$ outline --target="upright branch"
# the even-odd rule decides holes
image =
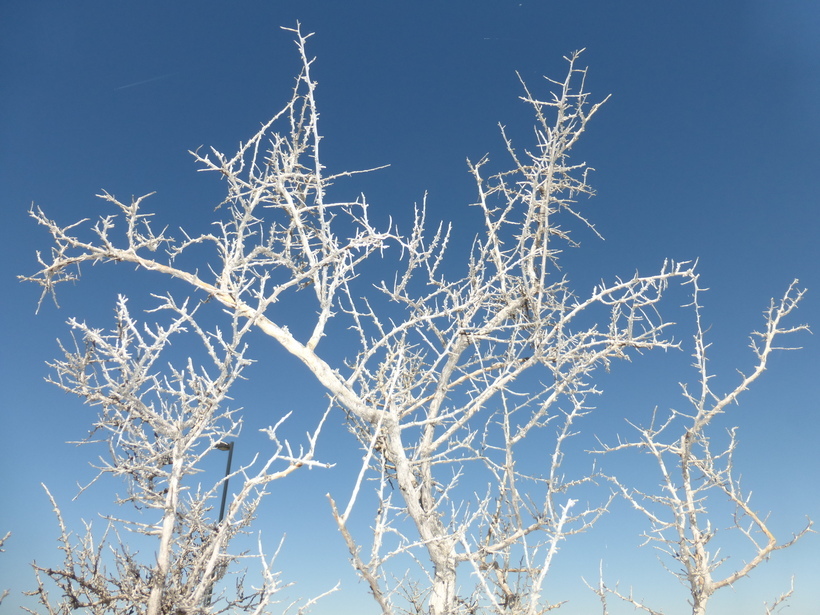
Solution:
[[[601,104],[590,105],[584,86],[585,71],[576,67],[577,53],[568,59],[570,71],[549,100],[538,100],[527,89],[523,100],[536,112],[535,148],[520,155],[505,136],[514,167],[484,178],[489,158],[469,166],[476,184],[486,232],[475,241],[465,277],[448,280],[444,254],[449,232],[441,228],[425,239],[423,208],[417,212],[415,229],[403,242],[406,264],[393,280],[378,287],[388,302],[360,298],[348,292],[344,308],[359,335],[361,347],[344,382],[372,409],[367,415],[347,406],[352,431],[360,438],[364,464],[343,514],[333,503],[334,513],[358,570],[385,612],[465,613],[470,612],[536,613],[556,607],[543,593],[547,574],[564,539],[589,527],[607,508],[608,498],[581,509],[568,492],[595,481],[595,473],[567,478],[563,469],[566,441],[578,432],[578,423],[592,410],[588,399],[599,391],[589,382],[592,374],[615,359],[628,358],[630,350],[677,348],[657,307],[670,281],[690,281],[694,274],[690,263],[666,263],[660,273],[600,284],[584,297],[573,292],[567,279],[557,274],[558,249],[550,240],[568,240],[570,231],[559,226],[563,213],[586,222],[578,210],[577,198],[591,194],[585,164],[569,164],[570,151]],[[376,513],[368,558],[345,525],[369,468],[376,483]],[[529,436],[543,441],[545,454],[537,459],[520,457],[521,442]],[[421,586],[394,574],[417,562],[425,582]],[[475,578],[471,589],[461,594],[457,588],[466,586],[458,571]]]
[[[232,473],[234,494],[222,518],[216,519],[212,509],[229,477],[217,480],[207,489],[195,478],[205,460],[217,447],[238,438],[241,424],[237,409],[228,408],[229,392],[249,362],[242,339],[252,325],[233,318],[230,333],[204,330],[197,320],[197,311],[166,296],[159,308],[174,314],[168,326],[142,326],[132,317],[122,296],[117,304],[115,329],[105,332],[72,319],[70,323],[76,334],[72,347],[64,348],[64,359],[54,362],[55,384],[100,410],[86,442],[104,445],[97,476],[111,475],[124,481],[126,491],[115,499],[123,512],[105,516],[108,528],[99,536],[88,523],[84,535],[75,540],[66,527],[55,499],[48,494],[60,525],[60,540],[65,557],[61,568],[33,564],[38,576],[38,589],[33,592],[50,614],[83,608],[95,613],[131,613],[135,604],[145,605],[145,614],[209,612],[212,601],[219,609],[261,614],[283,585],[262,554],[263,583],[255,589],[246,588],[240,575],[233,594],[212,591],[239,556],[228,548],[234,537],[247,532],[270,482],[282,478],[304,466],[325,465],[314,460],[316,441],[322,422],[297,451],[276,435],[278,425],[267,430],[273,445],[264,463],[251,463]],[[199,365],[190,357],[182,368],[171,365],[163,375],[160,366],[173,357],[169,344],[187,331],[196,335],[204,348]],[[153,558],[143,555],[122,537],[126,533],[156,541]],[[57,605],[48,597],[46,578],[57,584],[63,597]]]
[[[809,330],[806,325],[789,326],[783,322],[797,306],[805,293],[794,281],[779,301],[773,301],[764,313],[764,329],[752,333],[750,346],[757,360],[749,373],[740,373],[740,382],[726,393],[717,393],[710,383],[714,376],[707,367],[707,345],[701,317],[700,289],[695,278],[693,282],[693,303],[696,327],[693,356],[698,378],[696,388],[682,384],[684,397],[690,405],[690,411],[671,410],[668,416],[660,421],[656,414],[648,427],[633,426],[637,432],[637,438],[605,446],[600,452],[610,453],[630,449],[644,451],[654,458],[661,480],[659,492],[646,492],[630,486],[626,479],[609,477],[620,493],[649,520],[650,530],[645,533],[646,543],[654,545],[675,564],[667,567],[688,589],[693,615],[703,615],[714,593],[748,576],[774,552],[789,547],[811,530],[811,521],[801,530],[786,540],[778,540],[770,528],[767,515],[762,515],[750,503],[750,494],[743,491],[733,463],[737,442],[737,427],[729,428],[725,444],[716,451],[714,419],[725,413],[766,369],[774,351],[790,349],[779,345],[783,336]],[[747,556],[738,565],[730,566],[729,557],[718,555],[720,550],[710,543],[718,534],[718,523],[712,510],[727,501],[732,511],[729,529],[745,538],[748,546]],[[651,608],[609,587],[605,590],[649,613],[656,613]],[[790,595],[790,591],[776,598],[775,604],[780,604]]]

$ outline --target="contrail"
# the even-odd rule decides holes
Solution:
[[[115,88],[114,91],[126,89],[138,86],[156,81],[167,78],[173,75],[174,73],[167,74],[152,78],[132,83]]]

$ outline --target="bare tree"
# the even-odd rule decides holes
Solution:
[[[773,301],[765,312],[764,329],[753,333],[750,344],[757,362],[748,374],[740,373],[740,382],[727,393],[717,393],[710,383],[714,376],[708,368],[706,340],[701,318],[700,289],[695,278],[692,308],[695,314],[694,366],[698,373],[697,390],[682,384],[683,394],[690,407],[688,411],[671,410],[667,416],[659,418],[656,412],[647,427],[634,426],[638,437],[602,447],[601,452],[610,453],[627,450],[647,452],[654,460],[660,476],[660,492],[647,492],[630,486],[630,478],[608,477],[619,491],[650,522],[650,530],[645,533],[645,544],[655,545],[669,564],[663,563],[687,588],[693,615],[703,615],[712,596],[719,590],[731,586],[748,575],[776,551],[789,547],[811,530],[811,521],[801,530],[786,541],[778,541],[769,526],[767,518],[752,506],[749,493],[744,492],[732,462],[737,445],[737,427],[729,428],[724,446],[716,443],[720,441],[713,424],[716,418],[725,413],[766,369],[772,352],[789,348],[778,346],[782,336],[808,330],[806,325],[787,326],[784,321],[797,306],[804,294],[794,281],[779,301]],[[720,508],[720,501],[729,503],[728,530],[746,538],[749,551],[740,564],[731,566],[725,547],[723,556],[714,540],[719,534],[719,516],[712,508]],[[660,613],[630,595],[624,595],[615,588],[606,587],[602,580],[596,591],[605,604],[607,594],[614,595],[653,615]],[[765,609],[769,614],[793,593],[790,588]]]
[[[303,466],[323,465],[314,460],[315,445],[324,417],[307,440],[307,447],[294,451],[286,440],[280,441],[276,433],[284,418],[268,430],[273,449],[266,462],[249,464],[205,487],[195,479],[207,454],[238,436],[241,425],[236,409],[229,408],[229,392],[249,362],[242,339],[253,325],[233,317],[230,333],[204,330],[197,320],[197,310],[176,303],[168,295],[156,309],[174,314],[168,325],[141,326],[130,314],[125,299],[121,297],[116,308],[116,326],[108,333],[72,319],[69,323],[76,333],[73,345],[64,350],[64,358],[53,364],[57,385],[101,410],[85,443],[102,443],[106,449],[93,482],[107,474],[123,479],[127,492],[117,496],[116,504],[123,506],[120,516],[106,516],[106,530],[99,536],[88,522],[84,534],[75,539],[67,528],[55,499],[48,493],[59,523],[61,550],[66,554],[61,568],[34,565],[39,587],[33,593],[50,614],[83,609],[90,613],[187,614],[209,612],[212,601],[218,611],[263,613],[283,584],[260,548],[262,582],[257,588],[246,587],[241,574],[237,577],[235,592],[213,595],[214,586],[232,563],[250,556],[231,552],[229,546],[238,533],[246,533],[269,482],[285,477]],[[169,354],[171,341],[188,331],[194,334],[205,348],[200,364],[189,358],[184,366],[175,367]],[[240,483],[221,519],[214,519],[213,506],[229,477]],[[148,539],[154,541],[155,558],[146,559],[136,546]],[[56,603],[49,597],[47,579],[56,583],[62,595]],[[166,361],[172,361],[164,374],[160,366]]]
[[[593,373],[631,351],[675,347],[656,308],[669,281],[693,279],[690,264],[666,264],[659,274],[601,284],[585,297],[577,295],[557,270],[558,242],[570,238],[558,221],[566,213],[586,223],[576,209],[576,199],[592,192],[586,181],[586,164],[570,165],[567,155],[600,105],[590,105],[576,54],[568,59],[570,69],[551,100],[541,101],[525,89],[524,99],[536,113],[536,146],[532,152],[517,153],[505,137],[514,168],[483,178],[487,158],[472,166],[486,233],[475,241],[466,276],[452,281],[442,272],[447,234],[441,229],[427,242],[422,236],[422,209],[412,236],[406,241],[407,265],[392,284],[381,284],[382,293],[405,310],[386,319],[369,301],[358,301],[348,292],[346,308],[360,333],[362,348],[347,380],[377,413],[349,412],[350,421],[366,452],[365,461],[379,472],[377,514],[367,559],[346,527],[365,469],[344,512],[333,511],[358,568],[384,612],[466,613],[470,612],[539,613],[559,606],[544,595],[544,582],[563,539],[588,528],[607,509],[608,499],[580,509],[570,493],[594,481],[596,472],[566,478],[563,467],[566,442],[591,410],[587,399],[598,392],[591,383]],[[390,579],[388,561],[406,553],[420,564],[424,584],[414,587],[401,577]],[[544,454],[537,456],[517,454],[527,437],[537,438]],[[473,589],[459,595],[459,569],[474,576]],[[389,486],[395,481],[401,500],[396,504]]]
[[[75,269],[86,263],[121,261],[187,283],[193,292],[224,307],[235,333],[257,328],[310,369],[335,406],[342,408],[362,450],[362,466],[341,509],[330,496],[331,510],[357,569],[384,613],[540,613],[560,606],[560,599],[546,596],[546,579],[563,541],[589,528],[607,509],[611,495],[595,488],[596,469],[566,476],[567,445],[591,410],[595,372],[636,352],[678,347],[659,308],[669,284],[696,281],[691,263],[665,263],[658,273],[603,282],[588,293],[576,292],[556,264],[562,247],[575,244],[565,218],[595,231],[579,211],[578,200],[591,194],[586,163],[571,163],[568,155],[601,105],[590,103],[577,53],[567,58],[570,68],[549,99],[537,98],[525,86],[523,100],[535,113],[535,146],[520,153],[504,134],[511,168],[491,173],[488,157],[470,165],[485,230],[474,242],[464,273],[452,275],[446,252],[450,229],[442,225],[429,232],[424,205],[417,207],[411,231],[403,235],[393,226],[380,231],[370,221],[364,196],[354,202],[330,201],[331,185],[355,172],[324,173],[315,90],[304,34],[294,31],[303,66],[289,103],[231,157],[214,150],[194,154],[201,166],[223,178],[229,190],[214,232],[177,239],[155,229],[139,198],[127,204],[104,192],[116,212],[88,226],[78,223],[62,226],[35,208],[31,214],[51,232],[55,248],[32,279],[51,294],[59,282],[76,279]],[[392,247],[400,255],[396,271],[377,283],[364,262]],[[358,538],[348,522],[356,505],[374,505],[373,534]],[[195,247],[212,250],[206,267],[186,268],[181,257]],[[167,297],[161,303],[198,331],[196,315]],[[315,433],[307,456],[287,455],[288,469],[312,459]],[[351,343],[359,348],[341,361],[339,349]],[[519,453],[533,440],[542,454]]]

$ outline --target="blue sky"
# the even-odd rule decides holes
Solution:
[[[340,186],[340,191],[366,192],[375,218],[404,220],[427,191],[431,218],[457,224],[453,253],[467,249],[476,225],[473,185],[464,162],[490,152],[499,163],[505,157],[497,124],[504,123],[523,146],[531,123],[515,70],[536,89],[541,75],[564,76],[563,56],[581,47],[594,97],[613,96],[592,123],[576,155],[596,168],[591,180],[598,193],[585,210],[606,241],[581,233],[582,249],[566,255],[567,272],[581,290],[602,278],[656,270],[665,259],[699,259],[715,368],[729,385],[736,369],[751,365],[746,335],[761,323],[761,311],[797,277],[810,290],[796,319],[820,328],[820,208],[820,112],[820,9],[815,3],[787,0],[705,2],[523,1],[173,2],[92,2],[3,2],[0,23],[0,183],[4,330],[0,374],[3,444],[0,448],[0,533],[14,532],[0,561],[0,585],[14,590],[5,606],[13,607],[34,579],[26,563],[58,564],[57,527],[39,483],[47,483],[73,522],[94,516],[111,496],[102,488],[72,503],[76,482],[89,478],[94,450],[65,443],[83,437],[92,412],[42,381],[70,315],[108,325],[117,291],[128,293],[131,274],[108,266],[86,271],[78,286],[62,289],[60,310],[48,302],[35,317],[38,289],[15,278],[36,271],[35,250],[49,250],[48,237],[26,215],[32,201],[63,222],[102,212],[95,195],[104,189],[125,198],[157,191],[148,204],[171,228],[194,224],[221,199],[218,183],[199,174],[188,150],[211,145],[229,153],[285,102],[299,65],[291,36],[279,28],[300,23],[315,34],[308,49],[315,55],[326,165],[343,170],[390,164],[389,168]],[[737,462],[760,510],[772,510],[773,525],[786,537],[808,515],[820,520],[819,386],[820,339],[803,335],[801,352],[780,354],[734,415],[742,440]],[[327,433],[327,457],[339,463],[334,470],[277,488],[258,525],[272,541],[286,529],[289,537],[281,560],[307,594],[342,579],[344,590],[316,613],[377,613],[346,565],[346,552],[328,514],[324,492],[344,482],[351,463],[342,429]],[[667,583],[650,550],[638,550],[638,521],[624,507],[565,551],[560,581],[571,601],[561,612],[581,613],[595,605],[576,578],[593,578],[603,556],[614,579],[648,594]],[[793,613],[806,613],[820,602],[820,541],[811,536],[715,602],[715,613],[755,612],[796,574]],[[308,374],[273,347],[258,353],[257,377],[242,388],[249,433],[286,411],[323,403]],[[674,371],[689,362],[684,354],[656,371],[637,365],[621,366],[603,380],[602,406],[617,409],[678,405],[676,382],[691,375]],[[673,581],[670,592],[669,614],[686,612]],[[315,544],[322,544],[321,567],[315,565]]]

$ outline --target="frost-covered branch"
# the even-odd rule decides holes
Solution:
[[[810,531],[811,521],[789,539],[779,541],[771,531],[767,518],[752,507],[750,495],[741,488],[739,476],[734,467],[734,454],[737,446],[736,427],[728,430],[726,442],[717,450],[713,419],[726,412],[766,369],[772,354],[778,347],[782,336],[808,330],[806,325],[786,326],[784,321],[797,306],[805,293],[794,280],[780,301],[773,301],[765,313],[765,329],[752,334],[750,345],[757,361],[749,374],[740,374],[741,382],[724,394],[717,393],[710,383],[714,376],[707,367],[707,345],[701,317],[700,288],[694,280],[692,308],[695,314],[694,366],[699,376],[696,393],[684,384],[683,393],[691,408],[688,412],[674,410],[660,423],[655,415],[648,428],[634,425],[638,438],[605,446],[598,452],[609,453],[630,449],[646,452],[654,458],[661,480],[660,492],[646,492],[630,486],[628,479],[610,477],[618,492],[649,520],[651,529],[645,534],[646,544],[653,544],[679,567],[671,570],[688,589],[693,615],[704,615],[710,599],[716,592],[748,576],[777,550],[788,548]],[[723,556],[710,543],[719,533],[714,509],[720,500],[727,502],[732,510],[730,529],[746,539],[749,553],[742,562],[731,568],[728,556]],[[633,599],[607,587],[608,592],[650,613],[655,612]],[[785,593],[776,600],[777,605],[787,598]]]
[[[571,536],[587,530],[608,510],[612,495],[596,487],[604,478],[591,462],[566,463],[571,443],[594,411],[596,373],[645,351],[679,349],[663,306],[670,285],[697,284],[693,263],[665,262],[657,272],[603,281],[591,290],[577,289],[558,266],[562,248],[579,245],[575,232],[597,232],[585,216],[580,199],[592,195],[587,164],[571,160],[572,150],[603,102],[591,103],[578,53],[569,56],[566,78],[548,82],[553,91],[541,98],[525,85],[522,100],[536,117],[532,145],[520,150],[501,129],[510,164],[496,169],[488,156],[468,165],[478,193],[474,210],[484,225],[462,267],[450,265],[450,226],[429,224],[426,203],[416,207],[410,231],[376,227],[370,220],[367,200],[333,201],[333,183],[351,178],[353,171],[327,173],[321,159],[316,86],[304,36],[298,27],[294,33],[302,67],[286,105],[233,155],[211,149],[193,153],[201,168],[224,181],[227,194],[208,233],[158,231],[141,198],[126,204],[106,192],[101,195],[115,213],[62,226],[35,207],[31,215],[52,234],[53,250],[30,280],[42,286],[44,297],[92,263],[123,262],[190,289],[187,298],[159,297],[159,308],[174,314],[171,325],[141,328],[131,321],[120,301],[117,331],[106,335],[73,320],[82,338],[57,366],[59,384],[104,410],[95,432],[111,447],[111,460],[100,470],[128,478],[130,491],[121,501],[140,501],[163,517],[157,525],[130,525],[161,540],[150,591],[140,598],[155,606],[178,568],[195,575],[184,603],[193,609],[217,571],[230,559],[224,549],[233,533],[245,527],[267,483],[313,461],[321,418],[304,451],[295,452],[274,436],[273,457],[258,470],[241,469],[245,485],[220,526],[202,526],[205,503],[221,483],[193,498],[182,478],[218,443],[235,435],[239,420],[224,407],[229,388],[247,361],[241,341],[250,330],[261,332],[309,370],[330,398],[330,409],[341,408],[361,450],[361,465],[341,498],[330,496],[330,509],[357,570],[384,613],[511,613],[533,615],[557,608],[564,601],[546,590],[548,575]],[[727,398],[713,399],[707,387],[693,400],[699,409],[689,441],[674,440],[700,474],[708,471],[699,434],[756,377],[757,371]],[[200,341],[208,371],[192,360],[163,374],[150,369],[168,338],[184,327]],[[764,366],[783,317],[800,298],[787,295],[755,349]],[[205,327],[197,306],[212,300],[224,310],[215,316],[230,324],[230,335]],[[176,568],[176,545],[204,544],[203,557]],[[349,519],[370,504],[371,534],[360,537]],[[667,452],[655,442],[663,429],[644,433],[666,476]],[[132,452],[152,456],[152,475],[129,459]],[[684,508],[698,519],[698,491],[692,491]],[[715,469],[729,497],[739,490]],[[755,530],[758,520],[741,507]]]
[[[249,363],[243,338],[251,324],[234,318],[230,332],[204,330],[197,320],[197,310],[164,297],[159,309],[172,313],[170,325],[142,326],[132,317],[122,296],[116,308],[116,326],[108,333],[71,319],[75,337],[73,347],[64,348],[64,359],[54,362],[55,384],[100,410],[86,443],[103,444],[97,479],[108,474],[123,480],[126,491],[115,498],[122,513],[105,516],[106,530],[98,536],[88,522],[84,534],[75,539],[66,527],[55,499],[48,494],[59,523],[61,548],[66,557],[61,568],[35,564],[39,588],[34,593],[49,611],[84,609],[101,613],[130,613],[135,603],[145,605],[145,614],[194,613],[210,612],[213,587],[241,557],[230,550],[232,539],[248,531],[269,483],[287,476],[302,466],[326,466],[314,459],[317,436],[325,420],[320,421],[305,447],[294,451],[289,442],[278,437],[276,427],[268,429],[272,447],[263,463],[252,463],[205,488],[197,478],[204,460],[221,444],[238,438],[242,421],[230,404],[229,392]],[[262,613],[283,585],[276,575],[268,575],[260,586],[248,591],[239,576],[233,595],[222,592],[213,601],[222,609]],[[188,332],[198,338],[204,350],[199,364],[189,357],[182,367],[175,367],[170,343]],[[213,507],[229,477],[237,486],[223,518],[214,518]],[[57,607],[47,595],[45,577],[59,586],[62,597]],[[143,555],[130,544],[156,541]],[[260,553],[265,570],[270,565]]]
[[[362,349],[350,362],[346,384],[375,411],[369,417],[348,406],[349,420],[377,480],[378,519],[370,543],[375,550],[369,564],[358,558],[361,547],[354,543],[350,549],[359,570],[366,569],[373,593],[408,596],[403,611],[436,613],[497,612],[537,613],[559,606],[545,599],[543,587],[560,543],[573,534],[584,531],[607,509],[609,498],[575,511],[569,491],[594,484],[596,472],[567,479],[563,470],[566,441],[578,432],[580,422],[593,410],[588,399],[599,392],[590,382],[593,373],[634,351],[677,348],[658,307],[669,283],[693,280],[693,267],[687,263],[667,263],[658,274],[602,283],[585,296],[573,292],[568,279],[558,273],[556,241],[568,240],[570,231],[559,226],[565,214],[583,221],[576,200],[593,192],[586,182],[587,166],[568,162],[570,151],[601,103],[590,106],[576,55],[569,58],[569,73],[550,100],[540,101],[527,90],[524,99],[536,112],[536,148],[519,155],[505,136],[514,168],[484,177],[489,158],[470,166],[477,188],[486,232],[475,241],[466,276],[451,280],[446,273],[448,231],[441,226],[425,239],[425,210],[417,211],[414,233],[402,241],[406,260],[392,282],[379,285],[386,302],[347,293],[344,309],[354,323]],[[375,569],[403,553],[408,566],[419,563],[429,582],[423,591],[409,591],[403,576],[389,589],[390,577],[380,577],[375,591]],[[539,459],[524,458],[518,452],[525,438],[537,438],[547,453]],[[475,577],[474,591],[459,594],[461,570]],[[351,545],[345,517],[337,515],[340,528]],[[488,489],[478,494],[473,486],[484,483]],[[385,477],[398,493],[384,489]],[[392,504],[399,493],[404,505]]]

